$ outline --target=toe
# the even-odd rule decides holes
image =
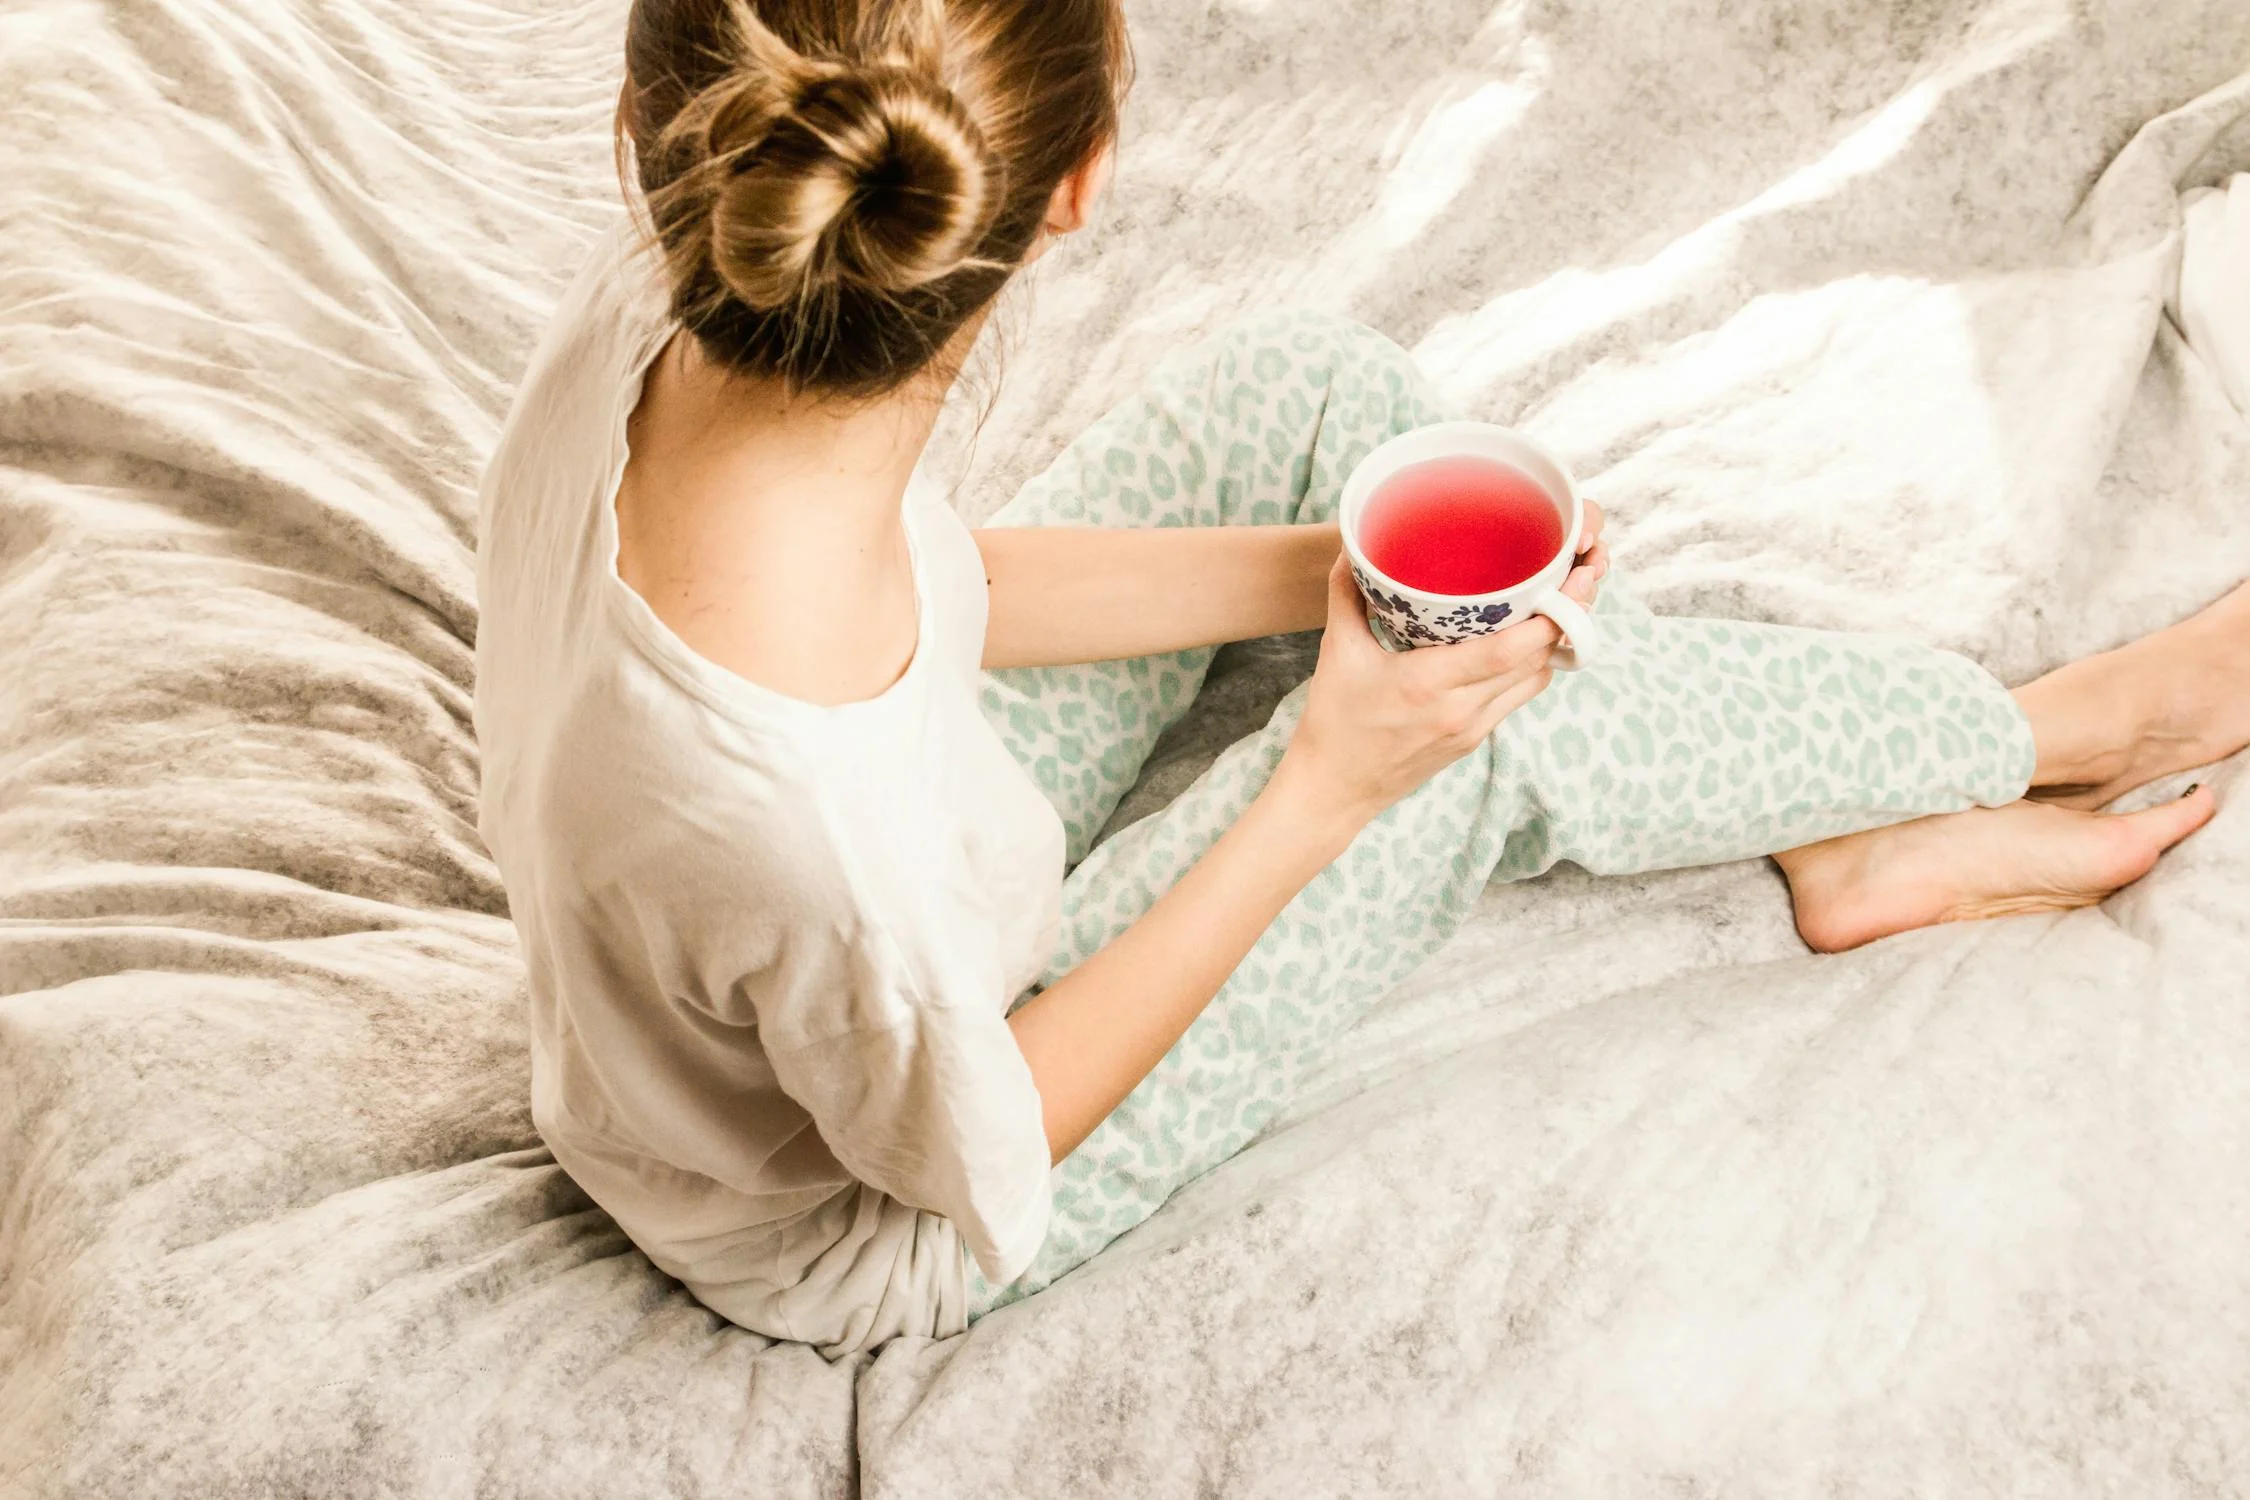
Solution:
[[[2210,786],[2197,786],[2183,796],[2134,813],[2118,816],[2107,821],[2127,838],[2142,866],[2140,874],[2153,865],[2159,856],[2208,823],[2216,811],[2216,798]]]

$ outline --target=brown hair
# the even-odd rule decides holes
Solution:
[[[1119,0],[634,0],[618,120],[620,172],[630,143],[652,231],[667,264],[674,313],[718,364],[742,373],[781,379],[786,388],[857,399],[892,391],[932,364],[966,322],[997,294],[1034,246],[1055,187],[1113,137],[1130,64]]]

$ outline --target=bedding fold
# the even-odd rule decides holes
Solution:
[[[2219,819],[2102,908],[1912,934],[1839,959],[1807,955],[1766,865],[1496,888],[1457,943],[1357,1029],[1268,1134],[1080,1272],[958,1337],[834,1363],[726,1326],[650,1266],[554,1165],[529,1124],[521,968],[501,889],[473,827],[474,483],[553,297],[618,208],[610,145],[623,1],[16,0],[0,37],[0,1496],[1525,1495],[2229,1494],[2250,1489],[2250,1108],[2250,824],[2240,763],[2213,768]],[[1241,4],[1136,0],[1140,76],[1112,200],[1003,315],[935,457],[964,513],[986,516],[1182,337],[1280,300],[1345,310],[1406,343],[1464,413],[1522,426],[1574,463],[1642,597],[1661,610],[1912,633],[2017,679],[2170,623],[2250,574],[2250,434],[2240,377],[2241,203],[2250,154],[2250,12],[2218,0],[2038,0]],[[1306,668],[1304,640],[1235,648],[1120,815],[1159,805]]]

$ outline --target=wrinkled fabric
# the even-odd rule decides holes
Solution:
[[[2250,1167],[2241,1079],[2250,1073],[2250,827],[2240,763],[2214,769],[2221,813],[2144,882],[2094,910],[1908,935],[1838,959],[1806,954],[1768,865],[1596,880],[1568,871],[1490,890],[1455,942],[1358,1025],[1254,1144],[1073,1275],[957,1337],[835,1363],[725,1327],[652,1268],[539,1150],[529,1124],[522,976],[496,876],[472,829],[473,487],[530,348],[571,268],[617,210],[609,143],[622,5],[482,0],[13,0],[0,17],[0,1487],[10,1496],[1593,1495],[2222,1494],[2250,1489]],[[2225,0],[2029,0],[1250,4],[1134,3],[1140,75],[1114,195],[1002,313],[943,450],[961,510],[986,516],[1177,345],[1243,311],[1290,303],[1349,313],[1409,347],[1453,408],[1530,429],[1609,507],[1619,562],[1657,612],[1905,632],[2015,680],[2174,621],[2250,572],[2250,430],[2165,308],[2181,252],[2181,194],[2250,168],[2250,15]],[[1296,642],[1230,652],[1116,819],[1144,816],[1265,714],[1305,659]]]

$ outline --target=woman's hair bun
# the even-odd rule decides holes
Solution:
[[[752,72],[737,74],[727,97],[711,103],[707,149],[713,172],[708,245],[713,269],[731,293],[752,308],[780,308],[826,288],[847,284],[890,295],[927,285],[965,266],[983,239],[1002,197],[997,170],[975,121],[943,81],[903,63],[851,64],[799,58],[790,78]]]
[[[936,367],[952,379],[961,336],[1041,244],[1055,190],[1116,139],[1118,103],[1131,66],[1121,0],[632,0],[618,118],[619,175],[635,177],[647,246],[660,262],[673,317],[718,367],[799,393],[850,400],[880,398]]]

